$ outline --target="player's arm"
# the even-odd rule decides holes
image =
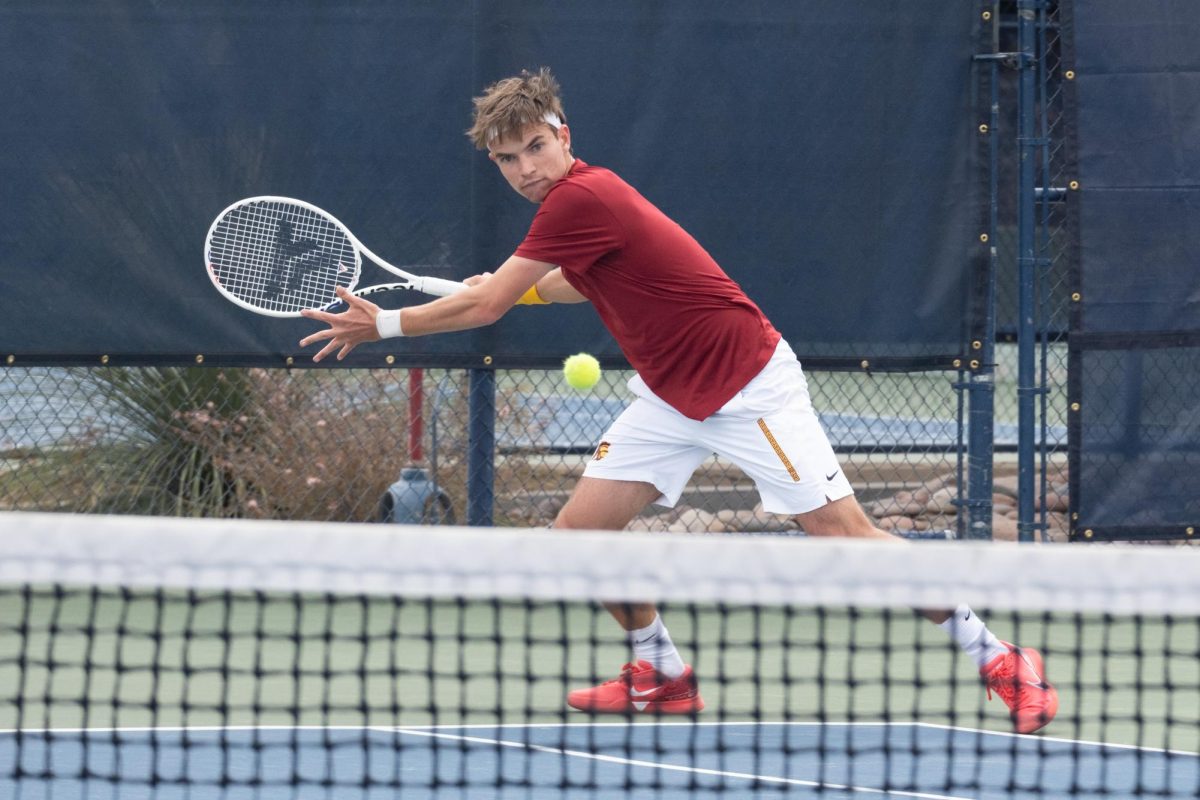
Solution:
[[[586,302],[587,298],[575,289],[563,276],[561,268],[555,268],[538,281],[535,285],[537,294],[545,303],[577,303]]]
[[[517,305],[541,305],[553,303],[574,303],[587,302],[587,298],[572,287],[563,276],[560,268],[555,268],[536,283],[517,300]],[[469,277],[463,281],[469,286],[473,286],[492,278],[492,273],[486,272],[479,275]]]
[[[399,311],[383,312],[390,335],[414,336],[471,329],[492,324],[505,314],[529,288],[555,269],[554,265],[513,255],[488,280],[476,283],[455,294],[421,305],[407,307]],[[364,298],[355,297],[339,286],[338,295],[348,306],[347,311],[337,314],[321,311],[303,311],[303,316],[327,324],[327,328],[310,335],[299,341],[302,347],[329,340],[314,357],[314,361],[319,361],[336,351],[339,361],[359,344],[381,338],[377,320],[381,312],[380,308]]]
[[[404,308],[401,324],[405,337],[463,330],[493,324],[512,308],[527,290],[554,269],[554,265],[514,255],[510,257],[485,281],[479,282],[462,292],[421,305]]]

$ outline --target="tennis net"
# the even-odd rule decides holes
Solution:
[[[568,532],[0,513],[0,798],[540,798],[862,796],[935,798],[1197,796],[1200,791],[1200,555],[1192,548],[952,543],[884,544],[798,537]],[[687,716],[593,716],[566,708],[567,691],[613,678],[630,655],[623,633],[596,601],[657,600],[676,644],[696,673],[707,708]],[[952,607],[967,602],[1000,638],[1040,651],[1061,699],[1057,717],[1037,735],[1015,735],[1004,702],[987,698],[976,665],[940,630],[911,609]]]

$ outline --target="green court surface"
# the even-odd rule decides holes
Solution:
[[[0,728],[4,730],[272,725],[439,725],[557,721],[582,717],[563,706],[566,690],[615,676],[628,653],[615,624],[598,605],[522,601],[472,602],[177,592],[117,593],[38,589],[0,592]],[[988,702],[974,666],[951,645],[944,634],[915,613],[667,605],[662,614],[685,658],[693,662],[707,706],[702,719],[717,721],[906,721],[1008,731],[1007,712],[999,698]],[[1003,614],[987,617],[997,636],[1043,651],[1048,675],[1061,692],[1059,717],[1043,731],[1048,737],[1189,751],[1200,749],[1200,646],[1196,626],[1161,618],[1106,618],[1087,614]]]

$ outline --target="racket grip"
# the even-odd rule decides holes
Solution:
[[[467,288],[465,284],[460,282],[450,280],[431,277],[421,277],[414,281],[413,285],[416,290],[426,294],[438,296],[446,296],[454,294]]]

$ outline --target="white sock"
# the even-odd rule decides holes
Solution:
[[[649,626],[627,632],[628,639],[632,647],[635,661],[645,660],[667,678],[673,679],[683,674],[685,666],[660,616],[656,614],[654,621]]]
[[[959,605],[950,618],[939,625],[960,647],[981,668],[998,656],[1006,653],[1007,649],[987,627],[979,616],[973,613],[967,605]]]

